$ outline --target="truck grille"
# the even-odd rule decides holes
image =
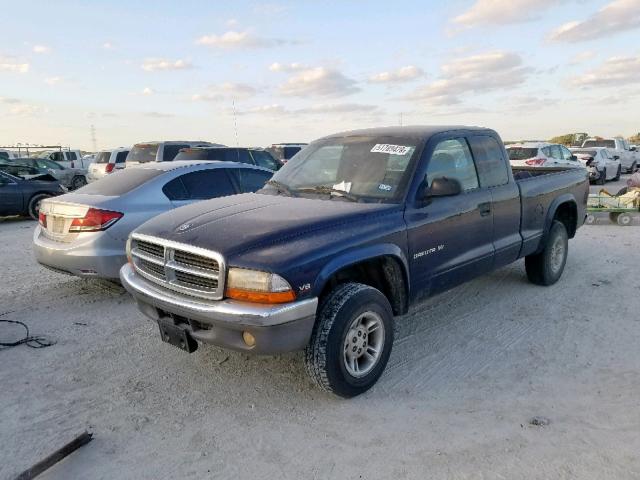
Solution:
[[[216,252],[158,238],[133,233],[131,241],[131,257],[134,268],[138,273],[156,284],[192,296],[214,300],[222,299],[224,291],[224,262],[222,257]]]

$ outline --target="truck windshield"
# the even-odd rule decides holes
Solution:
[[[524,160],[536,157],[537,156],[538,148],[508,147],[507,150],[508,156],[510,160]]]
[[[583,143],[583,147],[605,147],[614,149],[616,148],[614,140],[588,140]]]
[[[149,162],[156,161],[156,156],[159,146],[158,144],[140,144],[134,146],[129,153],[126,160],[128,162],[133,162],[144,163]]]
[[[365,201],[394,203],[400,200],[404,194],[411,176],[411,168],[414,162],[419,141],[414,138],[392,137],[374,137],[359,136],[332,138],[319,141],[310,145],[301,151],[274,175],[273,180],[295,195],[327,195],[331,198],[339,198],[341,190],[350,197]],[[268,190],[277,190],[276,184],[265,187]]]

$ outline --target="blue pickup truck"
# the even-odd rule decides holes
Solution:
[[[307,371],[318,386],[343,397],[352,397],[369,389],[382,374],[392,349],[394,317],[405,314],[413,303],[524,257],[528,280],[539,285],[553,285],[562,275],[568,252],[568,242],[584,222],[589,185],[585,168],[511,169],[503,144],[495,130],[458,126],[379,128],[341,133],[316,140],[293,158],[258,192],[200,202],[162,214],[139,227],[130,236],[127,249],[129,261],[119,273],[123,286],[134,296],[141,311],[159,324],[161,339],[191,353],[203,342],[241,351],[267,354],[304,349]]]

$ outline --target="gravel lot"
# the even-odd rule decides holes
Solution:
[[[16,219],[0,220],[1,259],[0,300],[2,318],[25,321],[35,334],[50,335],[58,344],[39,351],[22,346],[0,351],[0,479],[10,479],[88,427],[96,439],[39,477],[45,479],[291,478],[400,479],[405,478],[506,479],[625,479],[640,478],[640,229],[606,224],[583,227],[572,242],[564,276],[556,286],[545,288],[528,284],[521,261],[422,303],[397,322],[397,338],[387,370],[374,390],[353,400],[342,400],[317,391],[306,378],[299,353],[273,357],[253,357],[206,346],[190,356],[160,341],[156,326],[139,315],[130,297],[120,287],[61,275],[39,268],[31,254],[32,221]],[[549,426],[533,426],[528,423],[534,415],[550,418]],[[22,332],[0,324],[0,340]]]

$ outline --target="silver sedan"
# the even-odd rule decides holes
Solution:
[[[37,261],[46,267],[59,271],[83,277],[97,277],[117,280],[120,267],[126,263],[125,245],[130,232],[149,219],[163,212],[200,200],[255,191],[261,188],[274,172],[267,169],[242,163],[202,161],[177,161],[173,162],[156,162],[143,166],[125,169],[70,193],[43,201],[40,207],[39,224],[34,233],[34,251]]]

